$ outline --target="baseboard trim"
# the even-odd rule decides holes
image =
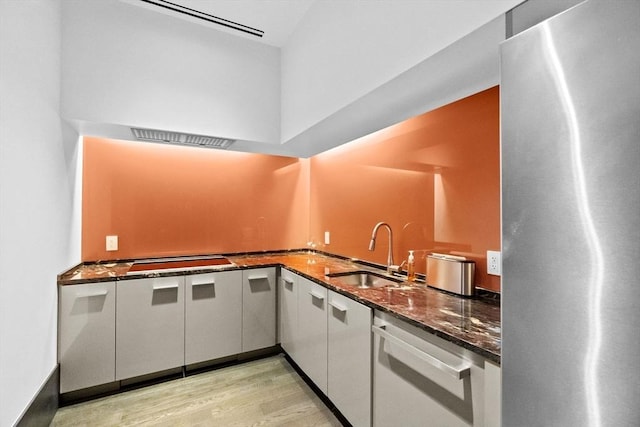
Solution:
[[[60,381],[59,372],[59,365],[56,365],[53,371],[29,404],[14,427],[40,427],[50,425],[59,407],[59,385]]]
[[[58,408],[99,398],[172,380],[183,377],[247,362],[279,354],[283,351],[279,345],[274,346],[221,358],[170,369],[140,376],[82,389],[64,393],[59,395]]]
[[[329,398],[313,381],[286,352],[283,348],[282,352],[286,360],[302,379],[335,416],[342,425],[347,427],[351,427],[352,425]]]

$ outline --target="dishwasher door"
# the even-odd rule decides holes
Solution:
[[[380,312],[376,312],[372,329],[374,338],[373,359],[373,427],[402,426],[439,427],[484,426],[484,382],[483,359],[474,353],[416,327]]]

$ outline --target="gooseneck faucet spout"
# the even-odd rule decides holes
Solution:
[[[393,241],[392,230],[390,226],[385,222],[378,222],[374,227],[372,233],[371,239],[369,245],[369,251],[375,250],[376,238],[379,228],[384,226],[388,231],[389,242],[388,247],[387,270],[388,274],[392,272],[392,266],[394,265],[393,254]]]

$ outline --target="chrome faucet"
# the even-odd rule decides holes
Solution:
[[[390,226],[385,222],[378,222],[374,227],[372,233],[371,239],[369,245],[369,251],[373,251],[375,248],[377,232],[378,232],[379,228],[383,226],[387,228],[388,232],[389,240],[388,250],[387,267],[387,271],[390,275],[392,272],[394,263],[393,256],[393,243],[392,230]]]

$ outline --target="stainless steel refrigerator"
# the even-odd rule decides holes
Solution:
[[[560,426],[565,427],[640,426],[640,0],[588,0],[504,42],[501,46],[502,270],[502,422],[505,427]]]

